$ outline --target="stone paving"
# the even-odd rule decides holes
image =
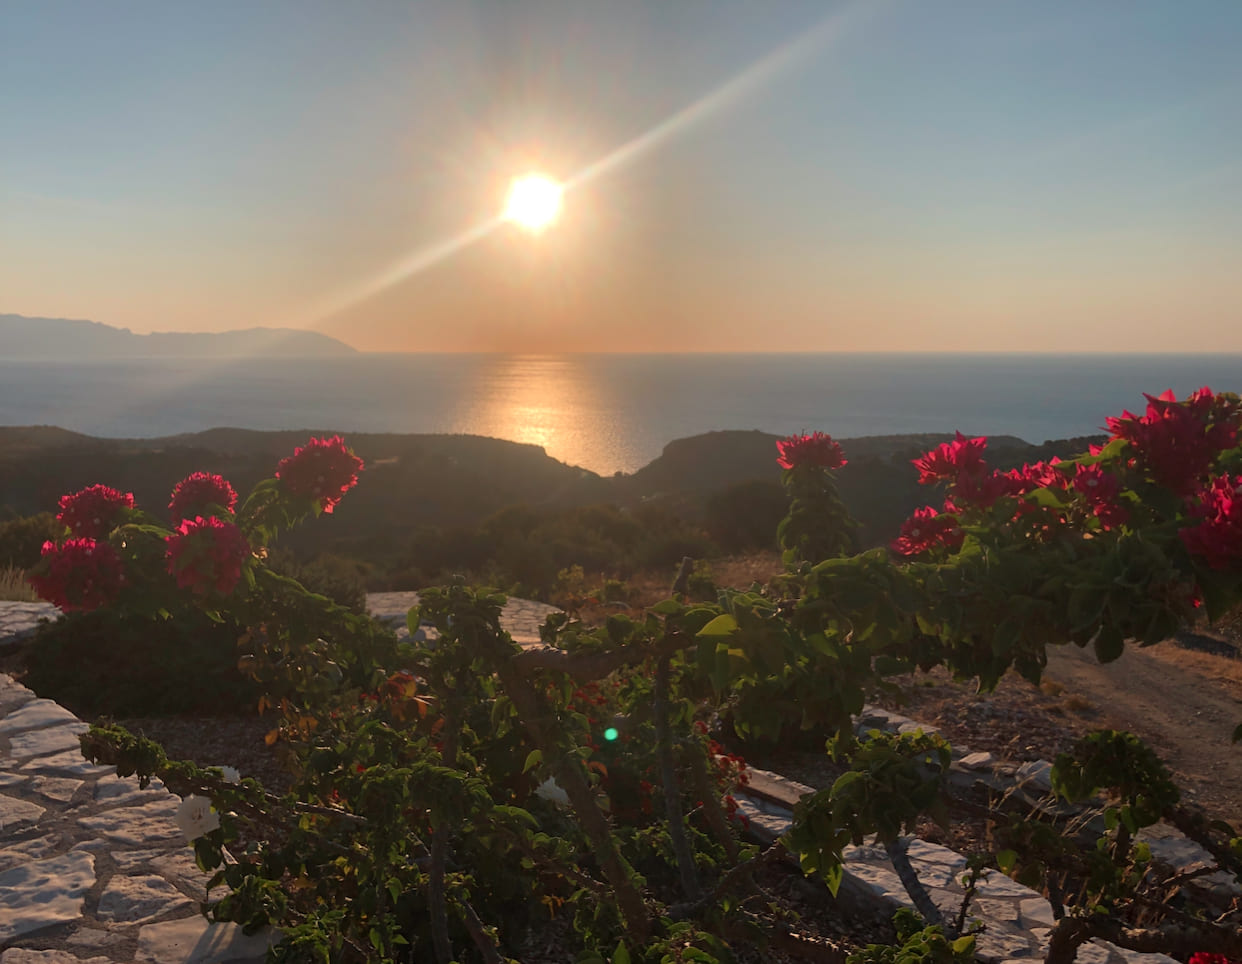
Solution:
[[[0,673],[0,964],[219,964],[263,961],[272,933],[247,936],[234,924],[209,922],[200,912],[207,877],[197,869],[190,847],[174,819],[180,802],[157,781],[140,791],[136,778],[118,779],[113,767],[94,766],[81,757],[77,736],[88,727],[71,713]],[[55,619],[59,611],[45,603],[0,602],[0,649],[36,631],[40,618]],[[538,643],[539,627],[553,606],[514,598],[504,608],[501,621],[519,643]],[[417,602],[417,593],[381,593],[367,597],[373,615],[405,632],[406,611]]]
[[[977,959],[994,963],[1029,964],[1045,957],[1049,932],[1054,923],[1052,905],[1038,893],[993,870],[977,887],[966,918],[985,925],[976,942]],[[963,787],[979,782],[998,793],[1018,793],[1030,806],[1060,807],[1049,798],[1051,763],[1041,760],[1015,765],[993,760],[991,755],[956,746],[949,781]],[[748,817],[752,835],[764,844],[773,842],[790,827],[794,803],[814,789],[774,773],[751,769],[749,791],[735,794],[740,812]],[[843,898],[879,899],[894,909],[913,906],[882,845],[845,848]],[[957,919],[965,894],[961,881],[966,869],[966,858],[947,848],[909,837],[907,853],[917,874],[946,918]],[[1214,864],[1210,854],[1172,828],[1159,825],[1139,834],[1151,847],[1156,861],[1174,869],[1191,869],[1200,863]],[[1079,947],[1076,960],[1085,964],[1176,964],[1168,955],[1135,953],[1099,939]],[[856,723],[860,735],[871,729],[905,732],[920,728],[933,733],[936,729],[879,707],[865,706]],[[1226,874],[1208,876],[1204,897],[1231,900],[1240,891]]]
[[[174,820],[179,800],[156,781],[141,791],[135,778],[119,779],[112,768],[89,765],[78,751],[78,735],[87,728],[73,714],[0,674],[0,964],[219,964],[261,961],[274,936],[270,932],[247,936],[234,924],[209,922],[201,913],[206,877],[195,866],[192,851]],[[987,924],[977,943],[983,961],[1027,964],[1043,957],[1053,909],[1042,896],[995,872],[978,886],[969,917]],[[788,829],[793,802],[812,789],[774,774],[752,770],[751,793],[739,796],[739,805],[759,839],[771,841]],[[1012,790],[1016,781],[1031,798],[1046,793],[1050,765],[1045,760],[1014,767],[956,747],[952,779]],[[910,903],[882,847],[864,846],[847,850],[845,894],[898,906]],[[965,858],[945,848],[911,838],[908,855],[937,905],[954,916],[961,904]],[[0,602],[0,648],[36,630],[40,618],[55,618],[57,611],[48,604]],[[554,606],[512,598],[503,611],[502,622],[517,641],[528,646],[539,642],[539,627]],[[1079,949],[1078,960],[1088,964],[1175,964],[1170,957],[1136,954],[1097,940]],[[417,593],[369,594],[371,613],[406,634],[406,611],[418,602]],[[1151,841],[1171,866],[1186,866],[1206,855],[1183,837]],[[867,706],[858,721],[860,731],[876,728],[904,731],[919,727],[917,722],[882,709]]]

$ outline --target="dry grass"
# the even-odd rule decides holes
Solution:
[[[1206,678],[1219,681],[1227,691],[1238,699],[1242,699],[1242,660],[1180,647],[1167,642],[1145,650],[1154,658],[1163,662],[1168,662],[1193,671]]]
[[[0,569],[0,601],[37,601],[37,597],[33,589],[27,581],[24,569],[8,566]]]

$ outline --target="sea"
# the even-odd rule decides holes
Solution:
[[[820,430],[839,438],[958,431],[974,435],[1010,435],[1034,442],[1100,433],[1108,415],[1144,410],[1143,392],[1157,394],[1170,388],[1180,396],[1206,385],[1217,391],[1242,392],[1242,355],[1234,354],[617,354],[543,355],[363,353],[330,358],[101,360],[87,362],[0,360],[0,425],[52,425],[95,436],[119,438],[154,437],[222,427],[409,433],[466,433],[535,444],[557,459],[603,475],[635,471],[656,458],[669,441],[715,430],[756,429],[782,435]]]

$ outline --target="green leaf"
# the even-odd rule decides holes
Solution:
[[[681,603],[674,599],[667,599],[649,607],[650,611],[659,615],[677,615],[684,611],[686,607]]]
[[[542,762],[542,751],[537,748],[529,752],[526,758],[522,773],[526,773]]]
[[[725,637],[731,635],[737,631],[738,625],[733,616],[726,613],[716,617],[709,622],[697,633],[697,637]]]
[[[836,863],[824,869],[822,876],[825,883],[833,897],[836,898],[843,880],[844,872],[842,864]]]
[[[612,958],[612,964],[631,964],[631,957],[623,941],[619,941]]]
[[[1017,857],[1017,853],[1013,850],[1003,850],[996,853],[996,858],[999,869],[1007,875],[1011,874],[1016,865]]]

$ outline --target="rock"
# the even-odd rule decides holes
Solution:
[[[134,959],[137,964],[211,964],[222,961],[248,961],[261,962],[265,957],[267,949],[278,940],[278,935],[268,929],[247,937],[238,925],[230,923],[213,923],[196,915],[186,919],[146,925],[140,929],[137,949]]]
[[[23,771],[35,774],[39,773],[66,776],[78,776],[84,778],[107,775],[115,772],[115,767],[93,765],[82,756],[80,749],[72,749],[52,756],[36,758],[23,766]]]
[[[983,770],[990,769],[995,761],[994,757],[990,752],[980,751],[963,756],[959,763],[962,768],[969,770]]]
[[[748,826],[748,832],[768,846],[790,829],[791,821],[787,816],[765,812],[753,801],[739,797],[737,815],[746,818]]]
[[[1056,924],[1051,904],[1045,899],[1041,897],[1035,897],[1020,901],[1019,905],[1022,925],[1028,928],[1039,927],[1051,928]]]
[[[49,799],[59,803],[68,803],[83,785],[83,781],[77,779],[46,776],[37,776],[31,780],[30,789]]]
[[[21,732],[11,736],[8,756],[18,759],[43,756],[68,750],[77,750],[79,746],[79,735],[88,729],[87,725],[76,721],[71,723]]]
[[[1024,784],[1048,793],[1051,789],[1051,777],[1052,763],[1043,759],[1025,763],[1018,767],[1015,776],[1019,784]]]
[[[165,801],[153,801],[142,805],[112,809],[94,816],[83,817],[78,822],[80,826],[108,840],[135,848],[148,847],[157,842],[181,843],[181,833],[173,819],[177,806],[175,798],[168,796]]]
[[[976,893],[982,898],[1005,898],[1028,899],[1039,896],[1036,892],[1014,881],[998,871],[992,871],[985,877],[980,879],[976,886]]]
[[[0,874],[0,942],[6,942],[24,934],[55,924],[73,921],[81,916],[85,896],[95,882],[94,860],[89,853],[71,852],[60,856],[22,863]]]
[[[32,699],[0,720],[0,736],[27,730],[68,723],[80,723],[76,716],[53,701],[45,699]]]
[[[159,779],[152,779],[147,789],[140,789],[137,777],[120,778],[112,774],[98,780],[95,789],[95,800],[102,804],[115,805],[123,805],[142,801],[164,799],[168,793]]]
[[[43,806],[0,794],[0,841],[11,835],[18,825],[37,823],[45,811]]]
[[[0,964],[112,964],[111,958],[96,956],[84,959],[64,951],[54,950],[34,950],[19,948],[11,948],[0,955]]]
[[[97,915],[99,920],[112,923],[144,923],[172,911],[191,907],[190,901],[170,884],[160,877],[151,875],[133,876],[114,875],[99,899]]]

